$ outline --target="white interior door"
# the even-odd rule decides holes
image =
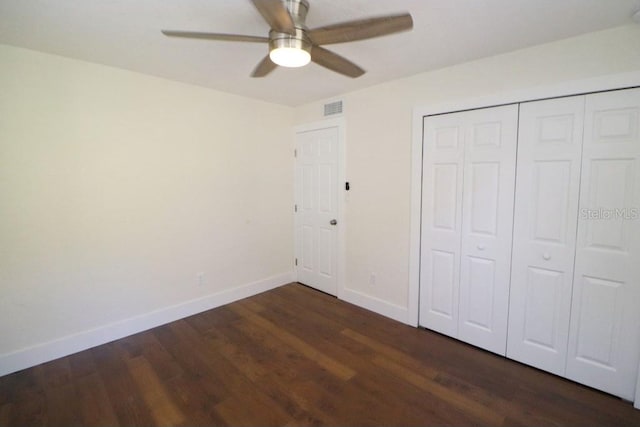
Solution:
[[[295,228],[297,281],[332,295],[337,295],[338,227],[338,190],[339,127],[328,127],[320,129],[301,132],[295,134],[296,154],[296,187]]]
[[[630,400],[634,397],[640,351],[640,111],[640,89],[591,94],[586,97],[584,142],[576,257],[568,354],[566,374],[569,378]]]
[[[464,141],[465,131],[465,113],[454,113],[424,118],[423,149],[422,226],[421,247],[420,293],[419,325],[452,336],[457,338],[458,316],[458,301],[461,231]]]
[[[462,205],[462,231],[460,265],[459,318],[458,339],[505,356],[506,350],[512,234],[518,116],[518,105],[473,110],[465,113],[464,183]]]
[[[507,357],[561,375],[565,373],[570,317],[579,197],[585,96],[522,103],[520,108],[516,195],[514,217],[514,230]]]

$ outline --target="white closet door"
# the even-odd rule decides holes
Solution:
[[[506,346],[512,235],[518,112],[517,104],[499,107],[482,109],[467,112],[464,163],[464,182],[462,212],[462,231],[458,337],[463,341],[505,356]]]
[[[585,96],[522,103],[520,108],[514,224],[512,267],[507,356],[518,361],[561,375],[565,372],[570,317],[579,193]]]
[[[630,400],[633,400],[640,353],[640,220],[639,216],[640,200],[640,89],[587,95],[585,114],[585,129],[576,258],[568,355],[566,373],[569,378]]]
[[[423,145],[422,229],[421,242],[420,301],[419,322],[421,326],[455,337],[457,337],[459,276],[461,231],[461,204],[463,180],[464,121],[465,113],[453,113],[424,118]]]

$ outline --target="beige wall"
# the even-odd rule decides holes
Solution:
[[[0,356],[187,301],[292,271],[292,213],[293,175],[291,161],[292,109],[117,69],[0,45]],[[198,287],[196,274],[204,272],[204,284]]]
[[[346,287],[396,306],[408,307],[409,268],[411,131],[412,109],[417,106],[450,102],[546,85],[554,85],[567,81],[640,70],[640,26],[636,25],[603,31],[421,74],[333,98],[344,100],[346,127],[346,175],[351,184],[351,189],[346,207]],[[321,119],[323,101],[298,107],[295,113],[295,124],[301,124]],[[376,275],[375,285],[370,285],[369,277],[373,271]]]

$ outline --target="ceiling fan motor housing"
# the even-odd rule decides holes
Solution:
[[[312,45],[310,40],[302,29],[296,27],[296,34],[293,36],[286,33],[281,33],[271,30],[269,34],[269,51],[279,48],[293,48],[303,50],[310,53]]]
[[[286,0],[285,4],[296,27],[295,35],[278,32],[272,29],[269,33],[269,51],[279,48],[291,48],[300,49],[310,53],[312,46],[311,40],[306,34],[307,28],[305,22],[309,7],[309,3],[305,0]]]

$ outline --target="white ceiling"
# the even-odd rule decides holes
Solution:
[[[267,51],[267,45],[167,38],[160,33],[160,29],[221,32],[266,36],[269,28],[249,0],[0,0],[0,43],[17,46],[126,69],[277,103],[294,106],[425,71],[598,30],[631,23],[633,13],[640,8],[639,0],[312,0],[307,25],[311,28],[339,22],[390,13],[410,11],[414,19],[414,31],[371,40],[328,46],[364,68],[368,72],[357,80],[344,77],[314,64],[300,69],[278,69],[263,79],[253,79],[248,76]]]

